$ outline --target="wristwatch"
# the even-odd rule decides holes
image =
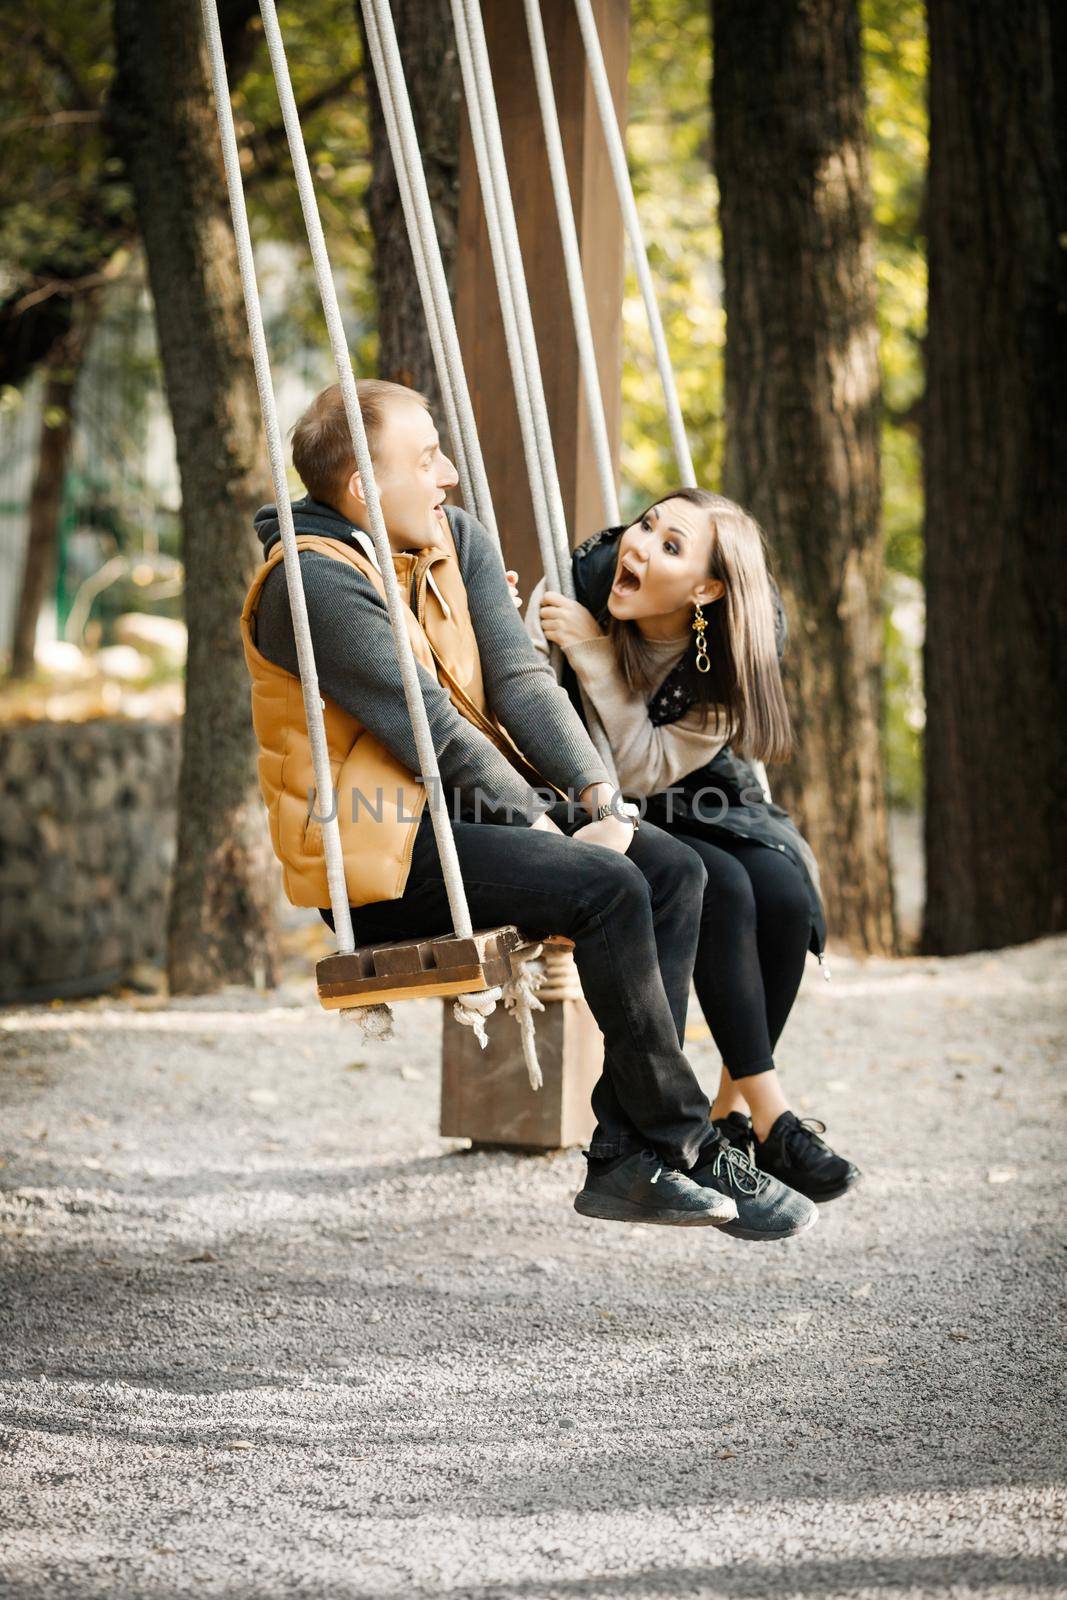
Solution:
[[[634,832],[639,830],[640,809],[636,804],[623,800],[617,796],[611,800],[600,804],[596,809],[593,819],[599,821],[610,817],[631,822]]]

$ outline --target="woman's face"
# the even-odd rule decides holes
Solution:
[[[708,509],[679,498],[670,498],[653,507],[641,520],[626,529],[619,541],[615,578],[608,600],[609,613],[620,620],[638,621],[684,614],[695,602],[708,603],[724,591],[722,583],[708,577],[711,555],[712,529]]]

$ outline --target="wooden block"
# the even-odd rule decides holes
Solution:
[[[449,1002],[444,1005],[441,1115],[440,1130],[445,1137],[465,1137],[481,1144],[553,1150],[589,1141],[594,1127],[590,1096],[603,1064],[603,1038],[584,1000],[547,1001],[545,1014],[535,1013],[537,1048],[545,1083],[540,1091],[531,1090],[516,1023],[500,1005],[487,1024],[488,1045],[482,1051],[473,1032],[454,1021]]]

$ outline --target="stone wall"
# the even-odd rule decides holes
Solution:
[[[181,723],[98,719],[81,723],[24,723],[0,728],[0,1002],[89,993],[124,982],[139,964],[161,964],[164,952],[166,905],[174,854]]]

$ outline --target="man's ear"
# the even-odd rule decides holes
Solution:
[[[725,586],[722,580],[714,579],[708,579],[697,587],[693,594],[694,602],[702,605],[709,604],[721,598],[725,591]]]
[[[363,491],[361,475],[357,469],[350,476],[346,484],[347,493],[353,497],[361,507],[366,508],[366,501]]]

